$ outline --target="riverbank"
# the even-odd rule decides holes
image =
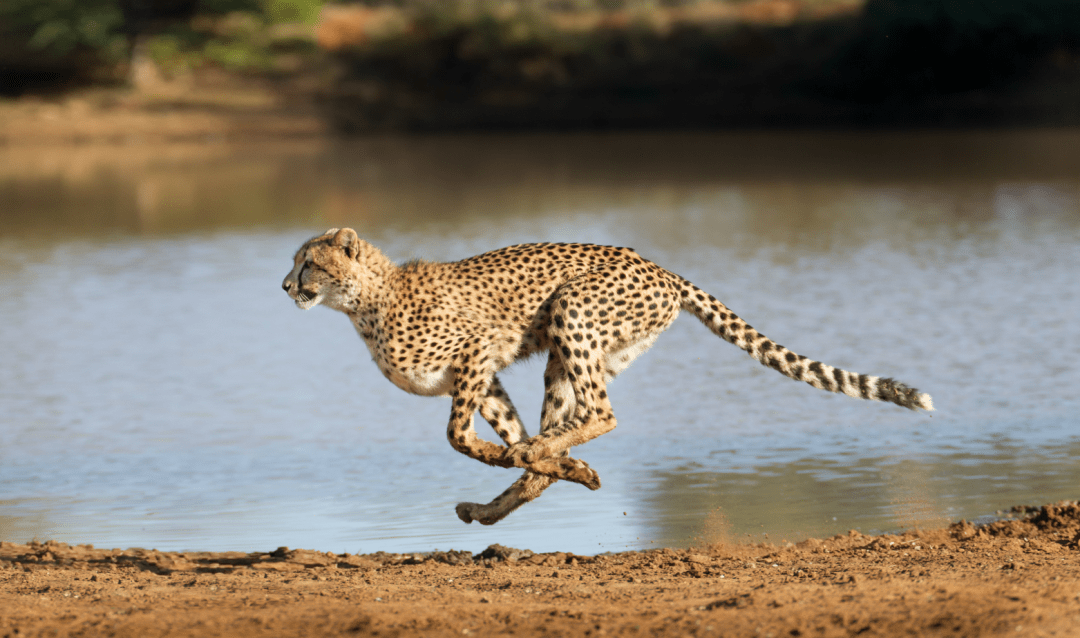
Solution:
[[[1080,624],[1080,504],[1070,502],[1017,511],[1018,518],[976,527],[962,521],[946,528],[879,536],[850,534],[789,544],[744,545],[721,541],[696,549],[665,549],[592,556],[557,553],[542,554],[493,546],[476,555],[465,551],[418,554],[337,554],[281,548],[263,553],[179,553],[137,549],[109,550],[55,543],[0,544],[0,636],[190,636],[475,635],[562,636],[635,635],[730,636],[1077,635]]]
[[[301,81],[291,82],[234,74],[208,68],[143,90],[118,87],[87,88],[50,96],[28,96],[16,99],[0,100],[0,145],[10,146],[88,144],[128,144],[186,142],[260,141],[319,137],[328,134],[328,127]]]
[[[222,39],[219,46],[256,47],[247,57],[278,62],[230,67],[201,50],[177,49],[157,62],[170,72],[151,73],[135,90],[117,85],[123,65],[106,66],[112,84],[60,86],[0,102],[0,144],[247,140],[346,133],[480,131],[927,128],[1059,127],[1080,125],[1080,12],[1064,0],[1035,4],[1014,1],[976,7],[958,0],[922,0],[900,4],[887,0],[756,0],[741,2],[702,0],[678,6],[575,10],[539,9],[526,3],[414,5],[396,8],[341,5],[323,6],[316,24],[264,26],[243,38],[234,32],[244,15],[204,16],[188,28]]]
[[[375,131],[708,129],[713,128],[860,128],[1062,126],[1080,124],[1080,12],[1068,2],[1031,3],[1015,0],[979,5],[959,0],[858,1],[766,0],[719,2],[704,0],[685,4],[585,11],[534,11],[520,3],[507,3],[496,10],[425,12],[357,6],[325,7],[317,31],[318,42],[336,69],[321,99],[324,113],[336,130],[354,133]]]

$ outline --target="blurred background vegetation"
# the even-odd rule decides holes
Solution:
[[[17,95],[25,92],[57,90],[88,83],[120,83],[125,79],[135,33],[147,30],[149,53],[165,74],[176,74],[209,64],[231,71],[254,72],[274,71],[277,63],[285,70],[296,70],[295,56],[315,54],[313,29],[324,1],[316,0],[200,0],[186,3],[121,0],[4,0],[0,5],[0,94]],[[172,19],[135,24],[130,9],[143,9],[142,15],[155,13],[155,5],[188,4],[191,10]]]
[[[1068,119],[1080,117],[1080,2],[1065,0],[381,0],[343,3],[303,0],[4,0],[0,5],[0,96],[60,91],[76,86],[132,84],[139,54],[153,61],[154,71],[167,78],[210,69],[246,76],[316,78],[307,85],[339,130],[622,126],[831,123],[907,117],[912,104],[922,113],[959,110],[953,121],[965,119],[964,110],[980,102],[1005,100],[1010,119],[1065,102]],[[1038,94],[1019,105],[1011,96],[1024,91]],[[150,16],[168,5],[174,12],[157,21]]]

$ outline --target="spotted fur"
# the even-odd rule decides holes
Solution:
[[[456,507],[459,518],[491,525],[536,497],[557,479],[580,483],[593,490],[600,487],[599,476],[585,462],[569,457],[569,449],[609,431],[617,426],[605,385],[647,350],[683,309],[695,314],[711,331],[784,375],[822,389],[859,398],[890,402],[912,409],[933,410],[931,397],[894,380],[849,372],[801,356],[766,338],[723,305],[688,281],[639,256],[633,249],[583,244],[529,244],[512,246],[448,264],[413,260],[398,266],[349,228],[332,230],[303,244],[282,286],[301,309],[323,304],[348,315],[383,375],[410,394],[451,397],[452,405],[447,431],[448,442],[458,451],[492,466],[524,468],[526,472],[508,489],[488,504],[462,503]],[[533,354],[547,354],[540,433],[530,438],[496,373]],[[503,447],[478,438],[472,424],[477,410],[505,443]]]

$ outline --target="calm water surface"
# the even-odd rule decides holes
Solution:
[[[761,134],[384,138],[347,143],[0,150],[0,540],[54,539],[105,546],[208,550],[267,550],[281,545],[350,552],[483,548],[490,543],[587,553],[735,538],[789,540],[856,529],[872,533],[981,517],[1015,505],[1080,497],[1080,334],[1080,131],[860,134]],[[898,378],[934,395],[934,416],[817,391],[762,367],[685,316],[609,388],[620,427],[577,451],[603,475],[599,492],[561,483],[495,527],[460,524],[452,510],[459,500],[487,502],[515,480],[516,472],[484,466],[453,451],[443,438],[449,400],[408,396],[384,380],[344,316],[321,308],[299,312],[279,288],[298,244],[317,231],[350,224],[394,258],[458,259],[511,242],[578,241],[628,245],[716,295],[762,332],[801,353],[848,369]],[[503,381],[534,432],[539,420],[542,360],[512,368]]]

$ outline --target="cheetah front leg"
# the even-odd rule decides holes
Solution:
[[[523,475],[501,494],[488,504],[460,503],[457,507],[457,515],[468,524],[474,520],[486,525],[494,524],[525,504],[537,498],[548,487],[556,482],[556,478],[527,470]],[[557,358],[551,354],[544,377],[545,385],[545,395],[541,415],[541,432],[546,431],[566,419],[574,403],[572,388]],[[502,437],[509,447],[527,437],[522,424],[519,437]],[[520,426],[520,420],[506,396],[506,403]],[[505,397],[505,392],[495,391],[495,398]],[[482,404],[481,415],[491,422]],[[568,458],[568,453],[564,452],[560,458]],[[599,487],[599,477],[596,475],[596,486]],[[499,417],[496,410],[495,418]]]
[[[493,375],[486,394],[479,407],[480,414],[489,424],[499,437],[509,446],[529,437],[515,407],[500,382],[497,375]]]
[[[481,439],[477,436],[473,426],[473,416],[484,398],[488,396],[489,388],[497,382],[491,372],[469,365],[469,356],[465,355],[454,369],[455,374],[454,387],[451,394],[452,408],[447,431],[447,437],[452,447],[459,452],[489,465],[500,467],[513,467],[513,462],[505,456],[505,448]],[[516,430],[515,435],[521,436]]]

